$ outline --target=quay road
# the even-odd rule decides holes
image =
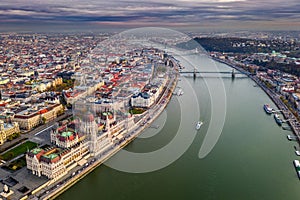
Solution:
[[[260,81],[258,77],[255,75],[253,75],[245,70],[239,67],[237,67],[235,63],[232,63],[229,61],[224,60],[212,57],[212,59],[213,59],[219,62],[226,64],[231,67],[247,75],[265,92],[276,105],[280,111],[283,115],[287,123],[290,125],[293,132],[297,138],[299,143],[300,141],[300,124],[297,119],[294,115],[287,107],[282,101],[280,98],[280,95],[274,91],[266,87],[264,83]]]
[[[34,196],[40,199],[53,199],[59,195],[77,182],[91,172],[97,167],[103,163],[127,145],[142,133],[143,130],[151,125],[151,124],[161,113],[164,110],[168,103],[176,86],[178,79],[178,71],[173,73],[169,74],[170,79],[167,83],[167,85],[163,93],[158,100],[155,105],[151,107],[135,125],[128,130],[125,136],[116,143],[110,146],[110,147],[95,158],[92,159],[82,166],[72,170],[65,176],[60,179],[54,183],[42,189]],[[30,198],[34,198],[32,195]]]
[[[55,123],[59,121],[67,118],[71,116],[72,116],[72,110],[67,110],[65,113],[53,120],[43,125],[39,126],[33,130],[19,134],[21,136],[11,141],[8,141],[4,143],[4,144],[0,146],[0,152],[2,153],[9,150],[11,148],[27,140],[44,131],[49,127],[54,125]]]
[[[262,88],[263,90],[271,99],[276,105],[280,111],[283,115],[286,121],[291,127],[293,132],[299,141],[300,141],[300,124],[297,119],[294,115],[287,107],[282,101],[280,98],[280,95],[278,94],[274,91],[266,87],[264,83],[263,83],[255,76],[251,76],[252,80],[256,82],[256,84]]]
[[[214,60],[220,62],[229,66],[232,68],[237,70],[243,74],[247,75],[248,77],[251,73],[239,67],[237,67],[235,63],[231,63],[230,61],[223,60],[218,58],[212,57],[210,57]]]

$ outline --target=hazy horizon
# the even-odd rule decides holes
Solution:
[[[252,31],[285,30],[300,30],[300,3],[295,0],[264,0],[213,0],[209,1],[197,0],[167,0],[163,1],[153,0],[146,1],[126,0],[112,0],[108,1],[98,0],[78,1],[80,0],[52,0],[48,1],[30,0],[25,2],[21,0],[2,0],[0,3],[0,32],[70,32],[85,31],[118,30],[150,26],[187,30],[194,29],[205,31],[231,31],[248,30]]]

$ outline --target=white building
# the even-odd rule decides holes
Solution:
[[[63,148],[70,148],[72,147],[83,140],[85,137],[86,136],[82,136],[80,137],[78,133],[70,131],[66,131],[60,132],[57,130],[53,131],[51,131],[50,135],[51,139],[51,143],[55,144],[60,147]]]
[[[98,126],[92,113],[87,113],[80,121],[80,132],[84,134],[88,138],[89,148],[90,152],[92,156],[96,156],[101,153],[107,149],[113,144],[112,142],[112,138],[110,132],[107,128],[109,127],[110,121],[108,117],[106,117],[106,122],[107,126],[106,128],[107,131],[100,134],[98,134]]]
[[[51,142],[57,146],[46,149],[36,148],[27,153],[26,157],[27,167],[34,174],[38,176],[46,176],[47,178],[56,180],[65,175],[75,166],[80,164],[84,158],[91,156],[97,157],[110,148],[116,143],[123,139],[128,129],[133,128],[134,124],[133,117],[130,115],[124,120],[117,122],[112,112],[108,111],[102,112],[100,116],[94,116],[89,110],[78,117],[78,120],[71,122],[79,129],[74,131],[74,130],[66,125],[59,127],[54,131],[51,132]],[[99,128],[102,127],[104,123],[106,128]]]
[[[32,173],[40,177],[43,175],[50,179],[58,179],[64,175],[67,174],[70,169],[72,169],[74,162],[76,165],[76,161],[79,160],[89,153],[88,143],[81,142],[70,148],[63,150],[59,148],[54,147],[47,149],[36,148],[30,151],[26,154],[26,158],[27,168],[32,171]]]
[[[131,106],[133,107],[137,107],[148,108],[155,102],[154,100],[156,99],[152,98],[151,98],[150,94],[149,94],[145,92],[141,93],[139,93],[135,95],[132,96],[131,101]]]

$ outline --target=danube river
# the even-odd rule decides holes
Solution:
[[[263,109],[263,103],[269,103],[274,108],[274,104],[260,88],[254,86],[254,81],[240,74],[232,81],[231,75],[208,74],[196,79],[183,77],[177,84],[185,90],[183,96],[173,96],[167,108],[154,123],[154,128],[147,128],[141,136],[128,145],[125,150],[145,153],[160,149],[174,140],[176,134],[187,134],[187,130],[194,130],[196,122],[200,119],[194,119],[195,113],[189,113],[192,117],[181,117],[183,112],[190,112],[190,107],[200,108],[200,118],[204,123],[183,155],[169,165],[161,169],[146,173],[129,173],[116,170],[104,165],[100,166],[57,198],[62,200],[89,199],[122,199],[126,200],[181,199],[262,199],[300,199],[300,183],[292,162],[297,157],[294,152],[295,142],[288,141],[286,137],[290,132],[282,130],[275,122],[273,117],[266,114]],[[214,138],[213,147],[206,156],[199,156],[199,149],[203,146],[207,134],[221,135]],[[213,62],[205,57],[190,55],[186,60],[193,60],[206,70],[211,68]],[[222,120],[224,115],[224,125],[220,134],[208,131],[209,127],[221,126],[213,119],[219,116],[219,124]],[[217,66],[220,71],[231,71],[230,67],[217,62]],[[197,105],[191,105],[189,99],[197,97]],[[186,126],[186,130],[179,129],[179,124]],[[225,112],[217,106],[226,106]],[[120,159],[117,153],[112,159]],[[220,82],[218,86],[209,84]],[[137,166],[142,163],[133,163]],[[217,97],[225,93],[222,97]]]

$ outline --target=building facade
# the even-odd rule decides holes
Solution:
[[[19,113],[15,114],[13,121],[18,123],[20,128],[20,129],[29,130],[41,124],[46,123],[55,119],[60,111],[64,109],[62,105],[60,104],[48,104],[50,105],[46,106],[36,109],[28,109]]]
[[[77,132],[66,131],[64,132],[60,132],[57,130],[50,132],[51,142],[52,143],[62,148],[70,148],[80,142],[84,140],[86,138],[83,136],[81,136],[81,138]]]
[[[0,145],[2,145],[7,139],[7,138],[15,133],[19,133],[20,131],[18,123],[14,122],[10,124],[11,123],[4,123],[4,121],[0,120]]]
[[[141,93],[139,93],[135,95],[132,96],[131,101],[131,106],[134,107],[149,108],[154,102],[154,98],[151,98],[150,94],[149,94],[145,92]]]
[[[64,149],[54,147],[47,149],[36,148],[32,150],[26,154],[26,158],[27,168],[32,171],[32,174],[39,176],[39,177],[43,175],[50,179],[57,179],[68,173],[68,171],[72,168],[72,164],[76,163],[76,161],[81,159],[81,158],[89,153],[89,149],[88,144],[83,142],[76,143],[72,148]]]
[[[27,167],[34,174],[38,176],[42,176],[43,175],[50,179],[56,179],[64,175],[71,169],[73,164],[74,164],[84,156],[89,154],[89,144],[84,140],[86,136],[80,136],[77,132],[65,131],[57,129],[57,130],[51,132],[51,141],[54,145],[53,147],[46,149],[36,148],[27,153],[26,157]]]
[[[114,113],[108,110],[97,114],[93,114],[89,111],[85,112],[77,119],[50,132],[52,147],[47,149],[36,148],[27,153],[26,156],[27,168],[34,174],[38,176],[45,176],[50,179],[57,179],[65,175],[74,167],[85,161],[85,159],[91,156],[96,157],[101,156],[124,138],[130,128],[134,127],[134,121],[132,115],[128,114],[127,118],[117,122]]]

